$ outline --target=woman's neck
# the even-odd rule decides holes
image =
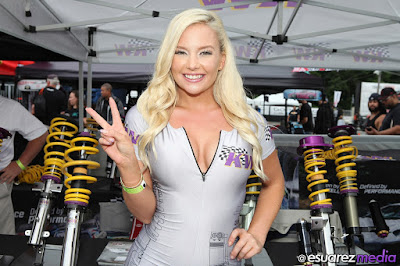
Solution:
[[[214,96],[212,93],[208,93],[206,92],[201,94],[193,96],[194,95],[189,95],[185,93],[178,93],[179,95],[178,101],[176,105],[176,107],[178,107],[186,109],[192,111],[199,111],[199,112],[203,111],[212,110],[220,107],[216,101],[215,102]]]

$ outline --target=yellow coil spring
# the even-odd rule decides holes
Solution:
[[[99,125],[93,118],[87,118],[86,121],[86,127],[90,132],[91,136],[95,137],[97,135],[93,132],[97,132],[99,129],[98,130]]]
[[[100,164],[97,162],[86,160],[73,160],[70,156],[71,153],[76,152],[80,152],[84,151],[89,155],[96,154],[100,151],[94,146],[98,146],[98,142],[96,139],[89,137],[75,137],[71,142],[71,147],[65,153],[65,158],[67,162],[63,167],[63,172],[67,177],[64,182],[64,185],[68,188],[65,192],[64,202],[67,203],[71,201],[81,202],[88,205],[91,192],[89,189],[83,188],[71,188],[71,182],[79,180],[84,180],[88,183],[94,183],[98,180],[96,178],[87,175],[87,169],[95,169],[100,167]],[[76,142],[82,142],[91,143],[94,147],[86,146],[76,146]],[[73,171],[75,175],[68,172],[68,167],[74,167]]]
[[[258,182],[259,183],[255,183],[247,184],[246,186],[246,195],[250,195],[255,194],[257,195],[261,193],[260,192],[259,190],[255,191],[248,191],[247,188],[253,187],[255,186],[259,187],[257,186],[262,186],[262,183]],[[251,175],[250,174],[249,179],[254,178],[258,178],[258,176],[256,175]]]
[[[44,172],[44,166],[38,165],[33,165],[29,166],[18,175],[18,183],[25,183],[32,184],[36,182],[40,182],[42,176]]]
[[[357,183],[357,170],[342,170],[347,167],[351,168],[356,166],[356,164],[353,160],[358,156],[358,149],[354,146],[347,146],[352,144],[352,136],[341,136],[333,139],[334,149],[330,150],[325,153],[325,158],[335,160],[336,170],[337,174],[336,175],[339,180],[340,191],[350,189],[354,190],[358,190]],[[350,160],[353,162],[346,163],[342,162],[345,160]],[[346,153],[345,155],[339,156],[344,153]]]
[[[328,183],[328,180],[323,177],[328,172],[325,170],[319,170],[326,165],[324,155],[324,150],[317,148],[312,148],[303,152],[304,157],[304,162],[305,170],[308,174],[306,179],[310,184],[306,187],[311,193],[308,198],[313,202],[310,205],[310,207],[318,205],[332,205],[332,199],[328,198],[320,200],[314,200],[314,197],[319,194],[326,193],[330,191],[329,189],[323,189],[312,192],[312,188],[314,186],[319,184]]]
[[[1,138],[0,140],[0,151],[1,153],[1,149],[3,140]]]
[[[63,158],[64,158],[64,153],[66,149],[71,148],[69,143],[73,137],[74,134],[78,132],[78,128],[75,124],[69,123],[66,119],[59,117],[55,117],[51,122],[49,129],[50,134],[46,138],[46,144],[44,148],[45,155],[44,158],[44,171],[43,175],[47,176],[51,176],[61,181],[62,177],[62,167],[65,162]]]

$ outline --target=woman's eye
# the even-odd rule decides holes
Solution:
[[[181,55],[186,54],[184,51],[178,50],[174,52],[176,53],[174,54]]]
[[[203,51],[199,54],[204,55],[212,55],[212,52],[210,51]]]

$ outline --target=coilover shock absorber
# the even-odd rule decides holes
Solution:
[[[246,196],[245,201],[241,214],[243,216],[242,223],[242,227],[247,230],[249,228],[252,218],[253,217],[256,205],[258,196],[260,193],[260,187],[262,184],[260,181],[258,176],[253,174],[248,177],[248,179],[246,187]]]
[[[350,125],[331,127],[328,131],[328,136],[333,138],[332,142],[335,148],[328,152],[327,151],[326,157],[335,161],[336,169],[336,175],[339,181],[339,187],[340,193],[343,197],[343,203],[345,214],[346,233],[349,235],[345,239],[350,254],[355,255],[355,237],[358,237],[361,243],[363,243],[363,238],[359,222],[358,210],[356,197],[358,193],[357,178],[357,171],[353,169],[357,164],[353,160],[357,157],[358,151],[356,147],[352,146],[352,139],[351,135],[355,134],[356,130]]]
[[[62,189],[62,167],[64,163],[64,151],[71,146],[69,143],[73,137],[74,134],[78,132],[78,127],[70,120],[60,117],[56,117],[51,122],[49,129],[49,134],[46,139],[46,144],[44,148],[45,155],[44,158],[44,172],[41,178],[42,183],[35,183],[35,187],[31,190],[41,192],[41,197],[38,204],[33,225],[32,230],[26,230],[25,235],[29,236],[28,244],[33,246],[37,249],[36,264],[41,264],[43,260],[44,250],[45,245],[43,238],[50,236],[49,232],[44,232],[45,227],[51,215],[49,214],[54,196],[54,192],[60,193]]]
[[[299,140],[300,144],[297,150],[298,154],[304,156],[304,164],[305,170],[308,174],[306,179],[310,184],[306,187],[310,192],[309,199],[313,202],[310,204],[311,212],[311,232],[317,232],[316,242],[321,246],[316,246],[316,251],[326,255],[334,254],[334,249],[331,234],[331,228],[329,218],[329,214],[332,213],[332,204],[331,199],[326,196],[329,191],[329,189],[325,187],[328,180],[323,177],[328,172],[325,170],[320,170],[326,165],[324,156],[325,150],[329,149],[333,146],[325,143],[322,136],[311,136]],[[303,254],[308,254],[305,250]],[[328,265],[335,265],[331,263],[328,263]]]
[[[95,169],[100,167],[99,162],[89,161],[88,156],[99,152],[97,148],[95,148],[98,144],[97,140],[91,136],[89,132],[83,132],[71,141],[71,147],[65,153],[66,162],[63,167],[63,172],[67,177],[64,182],[65,186],[68,188],[65,192],[65,199],[64,201],[68,209],[66,229],[63,246],[61,261],[61,265],[65,266],[76,265],[78,256],[80,227],[83,219],[83,214],[89,202],[89,196],[92,192],[87,188],[87,184],[96,182],[97,179],[88,175],[88,169]]]
[[[99,124],[92,118],[87,118],[86,121],[86,127],[89,131],[91,136],[94,137],[96,137],[96,133],[99,129]]]
[[[356,133],[356,131],[354,127],[350,125],[332,127],[328,131],[328,136],[333,138],[334,149],[326,153],[326,157],[335,160],[336,170],[336,175],[339,181],[339,185],[340,193],[343,197],[343,202],[345,214],[346,228],[346,232],[349,236],[345,238],[349,249],[350,254],[355,254],[355,247],[354,238],[357,237],[362,245],[364,237],[361,233],[364,228],[360,228],[357,204],[356,198],[359,191],[357,183],[357,171],[353,169],[356,165],[355,160],[358,154],[358,151],[356,147],[351,145],[352,143],[352,135]],[[388,232],[388,226],[386,230],[378,230],[383,234],[378,234],[378,236],[383,237],[387,236]],[[377,211],[373,218],[380,213]]]
[[[305,170],[308,174],[305,179],[310,183],[307,188],[311,193],[308,198],[313,202],[310,205],[311,210],[326,209],[326,212],[331,213],[332,211],[332,206],[331,199],[326,197],[325,193],[329,192],[329,189],[325,188],[325,184],[329,181],[323,177],[328,172],[325,170],[320,170],[326,165],[324,156],[325,150],[329,149],[333,146],[325,143],[323,137],[319,136],[310,136],[300,140],[300,145],[298,149],[298,155],[304,155],[304,164]]]
[[[40,165],[33,165],[29,166],[18,175],[18,183],[24,183],[33,184],[37,182],[40,182],[42,176],[44,172],[44,167]]]
[[[254,174],[253,174],[248,177],[248,179],[246,187],[246,194],[245,201],[242,208],[240,215],[242,216],[242,228],[246,229],[247,231],[254,215],[254,214],[257,202],[258,196],[260,193],[260,187],[262,184],[258,176]],[[253,264],[251,257],[250,259],[245,259],[245,266],[252,266]]]

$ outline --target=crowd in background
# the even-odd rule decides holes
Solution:
[[[357,112],[355,113],[351,124],[356,130],[359,129],[369,135],[400,135],[400,107],[399,96],[393,88],[387,87],[382,90],[380,94],[376,93],[372,93],[368,100],[368,106],[370,113],[364,120]],[[318,110],[314,121],[311,108],[307,100],[298,100],[301,104],[299,110],[295,105],[288,114],[286,120],[287,126],[289,133],[318,134],[327,134],[330,127],[341,126],[348,124],[344,119],[343,110],[339,108],[335,109],[331,103],[329,103],[325,95],[322,95],[322,99],[318,101]],[[292,129],[296,127],[299,127],[299,124],[302,129],[301,131]]]

